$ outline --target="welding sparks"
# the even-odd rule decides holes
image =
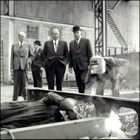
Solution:
[[[111,111],[110,117],[106,119],[105,124],[107,130],[112,131],[116,131],[121,129],[121,123],[118,115],[113,111]]]

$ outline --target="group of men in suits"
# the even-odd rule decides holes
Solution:
[[[25,33],[21,32],[19,34],[19,43],[12,46],[11,61],[11,67],[14,71],[14,91],[13,100],[17,100],[19,95],[22,95],[26,100],[26,89],[25,91],[26,83],[26,77],[27,79],[26,70],[29,62],[30,64],[31,62],[31,68],[35,87],[42,87],[42,67],[46,68],[45,69],[47,82],[48,82],[48,89],[54,89],[55,75],[56,77],[56,89],[58,90],[62,90],[62,84],[66,68],[66,66],[69,62],[69,72],[70,70],[71,74],[74,69],[78,89],[80,93],[84,93],[85,91],[85,80],[88,72],[88,68],[90,61],[91,56],[92,58],[92,51],[91,47],[90,42],[87,38],[82,38],[82,31],[79,26],[74,26],[73,29],[74,36],[74,40],[70,42],[69,47],[69,51],[68,48],[67,43],[64,41],[60,40],[60,33],[58,29],[54,27],[51,31],[51,33],[52,39],[46,42],[45,42],[43,50],[41,48],[41,43],[38,39],[34,43],[34,52],[30,45],[24,42],[25,38]]]
[[[66,42],[61,40],[59,40],[59,30],[55,28],[53,29],[52,30],[52,40],[45,42],[43,52],[45,64],[46,77],[48,82],[48,88],[50,89],[54,89],[54,77],[56,74],[56,89],[58,90],[62,90],[62,84],[64,76],[65,70],[66,70],[66,66],[69,62],[69,71],[72,72],[72,67],[74,71],[79,92],[82,93],[86,92],[85,91],[85,80],[87,75],[89,62],[90,62],[90,58],[92,57],[92,52],[90,42],[88,39],[82,38],[82,32],[79,26],[74,26],[73,29],[74,36],[74,40],[70,42],[69,46],[69,50],[68,52],[68,47]]]

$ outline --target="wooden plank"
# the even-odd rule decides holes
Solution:
[[[63,122],[58,123],[41,125],[29,127],[20,128],[11,130],[9,131],[14,135],[15,139],[53,139],[76,139],[88,136],[91,137],[105,137],[109,135],[109,132],[106,130],[105,125],[105,120],[104,118],[100,118],[98,117],[99,118],[94,118],[78,120]],[[5,132],[6,131],[2,131],[1,134],[1,139],[11,139],[10,135]]]

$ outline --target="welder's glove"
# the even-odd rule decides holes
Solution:
[[[61,101],[59,107],[60,105],[60,109],[67,111],[68,110],[73,110],[73,109],[77,102],[75,99],[71,98],[66,98]]]
[[[60,104],[60,102],[65,98],[53,92],[49,92],[48,95],[49,100],[51,100],[55,102],[56,104]]]
[[[80,114],[80,107],[77,102],[78,101],[72,98],[65,98],[65,99],[61,101],[60,106],[59,106],[61,110],[65,110],[67,115],[69,116],[67,117],[71,120],[75,119],[79,119],[82,118]]]
[[[48,92],[45,96],[44,103],[50,105],[51,104],[55,104],[59,106],[60,102],[65,98],[53,92]]]

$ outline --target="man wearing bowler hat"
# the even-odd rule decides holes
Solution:
[[[42,87],[42,76],[43,62],[42,64],[43,60],[43,57],[42,52],[43,52],[41,48],[41,42],[39,40],[35,40],[34,43],[34,54],[32,58],[32,62],[31,67],[33,78],[34,87]]]
[[[70,47],[69,64],[69,70],[71,74],[72,72],[72,68],[74,69],[76,80],[79,92],[82,93],[86,92],[85,91],[85,87],[86,77],[88,72],[88,68],[90,60],[90,59],[92,56],[92,52],[90,43],[89,39],[83,38],[82,37],[82,32],[79,26],[78,27],[77,25],[73,27],[74,38],[75,38],[74,40],[70,42],[69,47]]]

